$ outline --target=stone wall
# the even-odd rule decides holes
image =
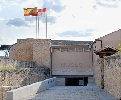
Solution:
[[[16,44],[15,44],[11,47],[9,52],[10,52],[9,56],[10,55],[9,59],[10,57],[10,60],[18,60],[27,61],[31,62],[32,61],[36,62],[38,66],[43,66],[50,67],[50,50],[51,40],[49,39],[18,39]]]
[[[104,60],[104,67],[105,65],[104,70],[104,82],[105,90],[106,90],[112,95],[116,98],[121,99],[121,55],[115,55],[117,56],[106,57]]]
[[[101,74],[101,62],[102,60],[101,59],[97,59],[94,64],[94,77],[96,84],[99,88],[102,88],[102,84],[101,83],[102,79]]]
[[[35,82],[37,82],[43,80],[47,78],[49,78],[49,69],[47,68],[26,68],[24,69],[9,70],[4,70],[0,71],[0,86],[18,86],[16,87],[20,86],[19,87],[34,83]]]
[[[42,68],[27,68],[12,70],[1,70],[0,73],[0,100],[7,100],[5,99],[6,97],[6,91],[11,90],[15,88],[21,87],[24,86],[37,82],[41,81],[50,77],[50,69],[44,67]]]
[[[37,66],[35,62],[31,62],[19,60],[13,60],[5,59],[1,59],[0,62],[0,67],[11,67],[24,68],[36,68]]]
[[[33,41],[30,39],[25,39],[21,40],[23,39],[18,39],[17,42],[17,59],[15,60],[21,60],[28,61],[32,61],[33,59]]]
[[[37,65],[40,66],[45,66],[50,68],[51,64],[50,51],[50,47],[51,43],[50,45],[50,40],[37,40],[40,42],[35,42],[37,43],[33,44],[33,61],[36,62]]]
[[[97,85],[97,86],[101,88],[104,87],[104,89],[117,99],[121,99],[121,55],[115,55],[113,56],[106,57],[103,59],[104,58],[100,59],[101,58],[97,59],[97,61],[95,62],[94,73],[95,81]]]

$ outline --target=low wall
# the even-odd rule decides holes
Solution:
[[[27,97],[31,97],[31,96],[36,94],[40,92],[48,89],[54,86],[55,86],[56,82],[56,78],[54,77],[55,78],[50,78],[43,81],[37,82],[38,83],[33,83],[33,84],[22,87],[19,88],[14,90],[10,91],[7,92],[7,99],[5,100],[21,100],[29,98]]]
[[[6,100],[6,92],[14,89],[17,89],[19,87],[9,86],[0,86],[0,100]]]

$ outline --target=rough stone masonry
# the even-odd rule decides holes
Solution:
[[[103,84],[104,85],[104,89],[117,99],[121,99],[121,55],[113,55],[115,56],[110,56],[106,57],[103,59],[97,59],[97,61],[95,63],[94,71],[95,81],[98,87],[102,88]],[[104,65],[103,67],[104,71],[102,71],[102,65]],[[103,80],[102,79],[102,74],[104,75]],[[103,83],[102,85],[102,81],[104,81]]]

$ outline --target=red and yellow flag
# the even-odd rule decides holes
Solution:
[[[41,9],[37,9],[37,7],[33,8],[24,8],[24,16],[31,16],[29,15],[34,16],[44,16],[46,11],[46,8]]]
[[[37,7],[33,8],[24,8],[24,16],[28,16],[32,15],[33,16],[38,16],[38,14]]]

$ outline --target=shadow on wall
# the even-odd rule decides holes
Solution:
[[[24,74],[26,75],[21,84],[21,86],[23,86],[30,85],[30,84],[44,80],[48,78],[50,78],[50,69],[49,68],[44,66],[45,67],[31,68],[28,70],[29,69],[25,70],[25,72],[21,74],[25,75]]]

